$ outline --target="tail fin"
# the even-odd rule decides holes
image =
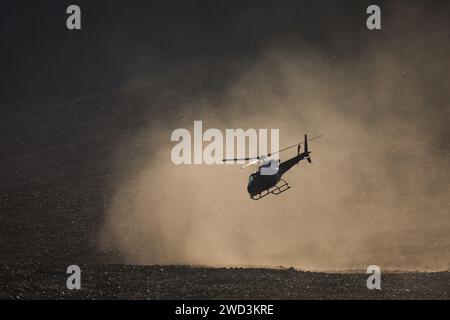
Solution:
[[[310,163],[312,162],[311,159],[311,157],[309,155],[310,153],[308,149],[308,143],[307,134],[305,134],[304,147],[304,152],[306,156],[307,161]]]
[[[305,134],[304,139],[305,139],[304,142],[304,149],[305,153],[308,153],[308,143],[307,134]]]

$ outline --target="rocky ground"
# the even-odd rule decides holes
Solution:
[[[23,265],[0,265],[0,298],[5,299],[448,299],[450,291],[450,272],[424,273],[390,273],[382,274],[382,290],[368,290],[366,286],[367,275],[363,273],[330,273],[304,272],[291,269],[211,268],[180,266],[141,266],[119,265],[82,265],[81,290],[68,290],[66,286],[66,267],[61,265],[44,265],[27,264]]]

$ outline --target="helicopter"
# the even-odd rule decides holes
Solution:
[[[302,160],[306,159],[308,163],[312,163],[311,156],[310,157],[311,151],[308,150],[308,141],[320,138],[323,135],[320,135],[309,139],[305,133],[304,142],[299,143],[265,155],[260,155],[256,157],[245,158],[223,159],[223,161],[238,161],[240,160],[251,161],[240,168],[240,169],[253,165],[258,164],[258,170],[250,175],[248,181],[247,190],[251,199],[258,200],[270,194],[278,195],[286,191],[290,188],[289,184],[282,177],[287,171]],[[279,160],[269,158],[273,155],[295,147],[297,147],[297,155],[283,162]],[[304,151],[300,154],[300,148],[303,143],[304,145]]]

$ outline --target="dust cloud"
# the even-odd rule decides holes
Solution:
[[[126,263],[149,264],[180,264],[218,266],[291,266],[308,270],[337,270],[364,269],[373,263],[385,270],[450,270],[450,254],[449,119],[450,83],[448,75],[449,46],[443,44],[448,32],[429,24],[422,33],[407,32],[409,25],[401,25],[396,33],[385,33],[374,41],[359,35],[360,50],[356,53],[331,48],[323,51],[312,44],[299,49],[286,50],[272,43],[254,63],[240,70],[237,77],[219,93],[207,89],[203,95],[177,90],[177,83],[194,81],[191,76],[174,75],[175,84],[163,92],[147,94],[158,96],[138,102],[149,108],[161,108],[149,115],[148,126],[120,144],[117,161],[127,168],[127,174],[118,184],[101,232],[99,248],[118,250]],[[203,128],[280,128],[280,147],[301,141],[304,133],[325,136],[310,145],[313,164],[301,163],[284,176],[293,188],[278,196],[270,196],[258,201],[251,200],[246,191],[247,177],[253,168],[240,170],[238,165],[173,165],[170,159],[171,148],[170,133],[177,128],[193,129],[193,120],[203,120]],[[282,161],[294,155],[295,149],[281,154]],[[130,145],[140,153],[123,154]],[[161,100],[173,105],[163,107],[157,105]]]

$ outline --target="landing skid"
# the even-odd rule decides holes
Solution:
[[[264,197],[270,194],[277,195],[278,195],[284,192],[290,188],[289,184],[283,179],[280,179],[281,185],[277,185],[273,187],[263,191],[260,193],[253,195],[249,196],[254,200],[259,200]]]

